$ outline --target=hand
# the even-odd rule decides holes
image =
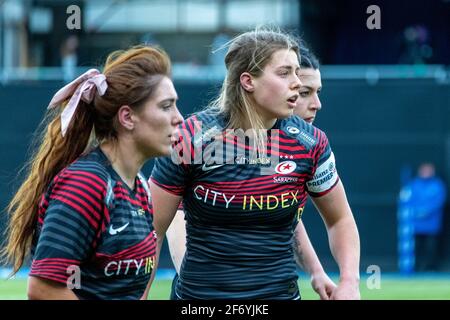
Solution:
[[[313,274],[311,276],[311,285],[314,290],[317,294],[319,294],[321,300],[328,300],[331,298],[332,294],[337,287],[335,283],[331,280],[325,272],[319,272],[321,273]]]
[[[341,281],[337,287],[333,292],[330,298],[332,300],[360,300],[359,281]]]

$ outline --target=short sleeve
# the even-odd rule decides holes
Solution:
[[[55,178],[47,196],[48,204],[34,253],[30,275],[49,279],[64,284],[73,272],[70,267],[80,265],[83,260],[88,259],[94,249],[106,208],[103,201],[106,190],[106,183],[96,175],[88,172],[67,170]]]
[[[336,162],[327,137],[322,131],[317,129],[318,141],[313,151],[314,167],[312,178],[306,182],[307,189],[309,194],[314,197],[319,197],[324,195],[331,191],[337,184],[339,180],[339,178],[336,167]]]

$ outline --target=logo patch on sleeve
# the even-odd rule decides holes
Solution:
[[[338,178],[335,162],[335,158],[333,153],[331,153],[329,158],[317,168],[314,176],[311,180],[307,182],[307,187],[310,192],[317,193],[321,193],[326,191],[330,189],[336,182]]]

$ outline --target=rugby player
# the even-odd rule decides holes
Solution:
[[[44,131],[43,139],[35,155],[31,160],[31,168],[25,181],[17,192],[9,206],[11,217],[9,224],[8,243],[4,253],[14,265],[14,273],[23,265],[25,257],[31,252],[32,262],[28,285],[28,298],[33,299],[145,299],[155,268],[156,236],[153,226],[153,214],[147,182],[139,171],[148,158],[170,154],[171,145],[174,141],[174,132],[183,119],[176,106],[177,95],[170,77],[170,60],[166,53],[160,49],[149,47],[136,47],[126,51],[114,52],[107,59],[103,73],[93,68],[57,92],[48,107],[57,111],[50,113],[51,120]],[[95,142],[91,137],[91,132],[95,132]]]
[[[150,183],[155,211],[155,228],[157,232],[159,248],[181,201],[186,215],[186,250],[175,291],[177,299],[299,299],[296,268],[292,244],[292,238],[309,192],[327,227],[331,250],[340,268],[340,280],[330,299],[359,299],[359,238],[356,225],[345,195],[344,187],[337,174],[334,157],[325,134],[293,114],[300,89],[298,48],[295,40],[281,32],[262,29],[238,35],[231,43],[225,59],[227,74],[219,98],[206,110],[198,113],[184,121],[172,157],[156,159]],[[238,153],[233,164],[217,163],[218,140],[226,150],[230,143]],[[245,131],[251,143],[243,144],[236,131]],[[279,162],[276,166],[272,166],[273,157]],[[197,162],[200,153],[203,162]],[[225,152],[227,163],[230,155]],[[207,132],[213,139],[206,138]]]

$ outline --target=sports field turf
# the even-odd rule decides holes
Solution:
[[[450,276],[422,276],[410,278],[406,278],[393,276],[387,276],[381,279],[381,288],[369,290],[366,284],[366,279],[361,279],[361,291],[362,299],[396,300],[399,299],[403,300],[416,299],[443,299],[450,300]],[[6,280],[0,279],[0,300],[11,299],[26,299],[26,279]],[[163,300],[168,299],[170,290],[171,280],[156,280],[151,291],[150,299],[155,300]],[[302,293],[303,300],[314,300],[319,298],[311,288],[308,280],[303,279],[299,282]]]

